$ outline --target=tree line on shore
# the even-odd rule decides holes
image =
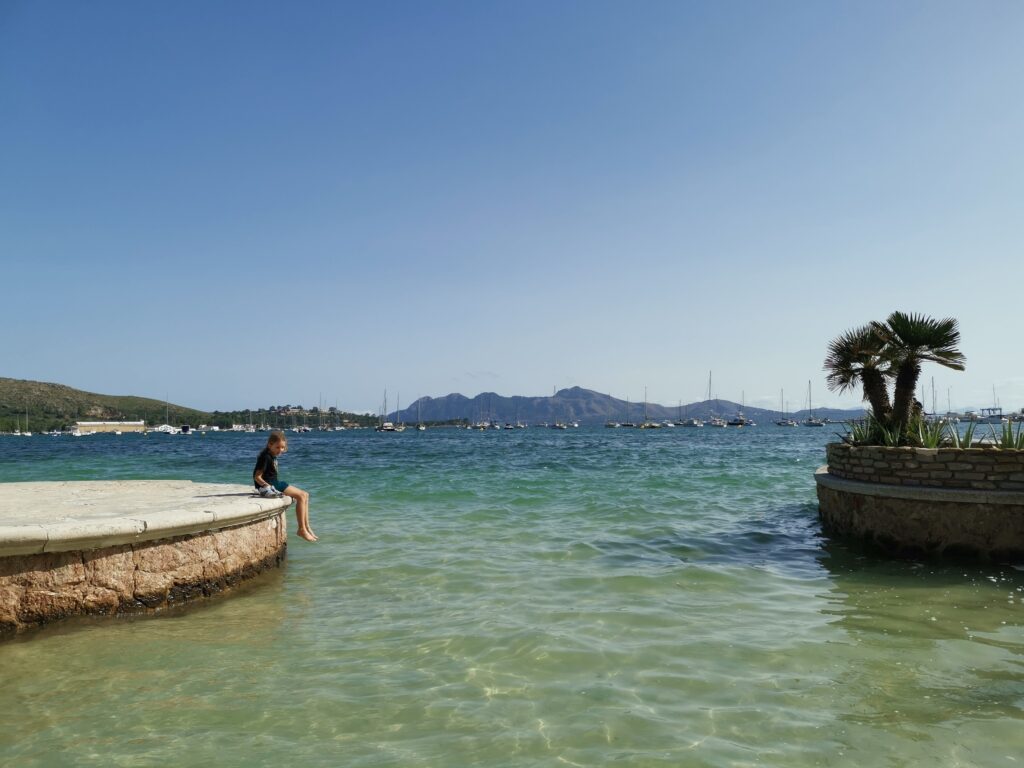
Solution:
[[[345,424],[369,426],[377,422],[373,415],[276,406],[258,410],[244,409],[208,412],[148,398],[96,394],[74,389],[64,385],[6,378],[0,378],[0,432],[28,431],[41,432],[71,428],[77,421],[144,421],[148,427],[166,423],[177,426],[182,424],[215,426],[225,430],[235,424],[252,424],[284,429],[296,426],[316,427],[325,423],[331,426]]]

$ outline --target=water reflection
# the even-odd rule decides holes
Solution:
[[[286,686],[293,673],[285,651],[289,641],[289,601],[281,599],[288,585],[281,570],[273,570],[236,588],[229,599],[213,599],[153,613],[118,617],[78,617],[6,643],[0,656],[0,675],[5,687],[4,729],[0,729],[0,764],[21,766],[126,764],[144,756],[147,764],[183,764],[173,756],[185,743],[167,734],[193,735],[218,731],[220,721],[230,720],[235,727],[243,724],[242,711],[259,712],[260,706],[253,693]],[[168,751],[161,761],[160,750]]]
[[[604,556],[610,565],[631,566],[653,565],[676,566],[683,564],[697,567],[716,566],[754,567],[767,569],[777,574],[798,578],[820,578],[823,574],[821,555],[823,538],[817,518],[816,505],[794,504],[781,507],[770,507],[741,516],[706,515],[674,521],[662,534],[648,537],[632,535],[629,531],[620,538],[602,538],[588,544]]]
[[[986,635],[1022,625],[1021,602],[1024,598],[1024,571],[1020,566],[892,559],[880,557],[856,544],[826,538],[822,542],[818,560],[830,576],[836,593],[843,596],[841,606],[834,611],[848,630],[871,634],[877,629],[879,618],[884,632],[933,639],[951,637],[983,640]]]
[[[844,701],[836,717],[851,728],[850,750],[864,749],[863,740],[901,751],[908,760],[907,745],[910,741],[932,757],[937,754],[972,765],[1003,763],[1008,746],[1016,739],[1024,711],[1024,619],[1020,606],[1024,596],[1024,573],[1018,567],[882,559],[854,544],[824,539],[819,560],[831,579],[824,612],[845,635],[835,649]]]
[[[821,534],[809,470],[821,462],[821,437],[799,433],[610,435],[601,430],[567,434],[473,435],[439,431],[386,442],[371,434],[296,438],[288,467],[314,495],[323,545],[291,548],[287,573],[275,572],[248,591],[159,617],[75,622],[0,649],[6,726],[0,733],[0,765],[48,766],[72,752],[80,765],[526,765],[716,765],[817,766],[1006,765],[1019,740],[1022,699],[1021,571],[1013,568],[948,566],[883,559]],[[259,446],[244,436],[221,436],[186,442],[135,444],[144,454],[74,456],[52,469],[22,461],[11,474],[61,476],[110,464],[125,476],[181,472],[184,460],[203,461],[220,480],[243,479]],[[71,442],[50,450],[83,452]]]

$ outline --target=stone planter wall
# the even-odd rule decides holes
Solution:
[[[895,448],[876,446],[851,446],[840,442],[827,445],[828,473],[837,477],[874,483],[959,489],[1024,491],[1024,451],[1006,450],[991,447],[959,449],[949,448],[928,449],[903,447]]]
[[[107,614],[154,609],[218,593],[264,570],[281,565],[286,551],[286,527],[281,510],[267,517],[231,527],[171,538],[95,549],[47,552],[0,557],[0,636],[13,634],[29,627],[76,614]]]
[[[830,444],[827,448],[828,465],[815,474],[821,519],[826,532],[865,539],[890,552],[902,555],[958,555],[987,559],[1024,560],[1024,452],[991,448],[951,449],[926,449],[849,446],[845,444]]]

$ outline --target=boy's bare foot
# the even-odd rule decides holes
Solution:
[[[312,542],[318,541],[318,537],[310,530],[306,529],[301,529],[297,531],[297,535],[306,540]]]

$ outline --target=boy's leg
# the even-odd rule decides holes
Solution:
[[[314,534],[309,526],[308,507],[309,493],[290,484],[282,493],[287,496],[296,500],[296,513],[298,528],[297,534],[301,537],[309,541],[317,541],[318,537]]]

